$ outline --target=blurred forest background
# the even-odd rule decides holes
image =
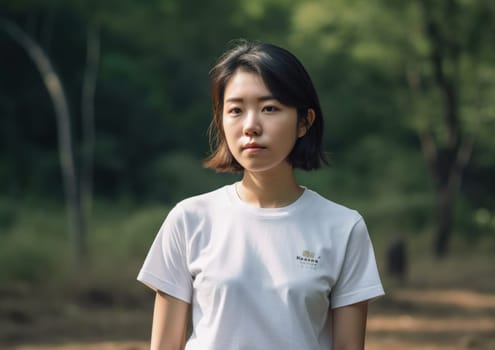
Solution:
[[[333,200],[360,210],[368,223],[385,280],[387,247],[398,238],[407,244],[410,284],[439,286],[471,283],[474,288],[495,293],[494,271],[495,227],[495,3],[490,0],[403,0],[313,0],[209,0],[87,1],[77,0],[1,0],[0,5],[0,297],[11,298],[38,293],[96,303],[139,307],[145,291],[133,281],[155,234],[169,207],[181,199],[235,181],[236,175],[220,175],[200,167],[209,150],[207,131],[211,116],[208,70],[233,39],[244,38],[271,42],[288,48],[304,62],[317,87],[326,119],[325,144],[333,165],[317,172],[298,172],[300,182]],[[2,310],[22,324],[35,319],[26,308],[7,306]],[[19,342],[23,336],[4,325],[6,341]],[[76,314],[74,303],[67,313]],[[445,277],[443,273],[466,279]],[[477,277],[485,282],[473,283]]]

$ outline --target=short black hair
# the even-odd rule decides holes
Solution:
[[[317,169],[328,162],[322,149],[323,133],[323,116],[318,97],[310,76],[300,61],[286,49],[267,43],[251,42],[243,40],[235,42],[235,46],[220,57],[210,72],[212,106],[213,104],[213,117],[210,127],[210,141],[212,152],[211,156],[204,162],[204,166],[220,172],[240,172],[244,169],[235,159],[228,148],[222,125],[222,115],[225,89],[228,82],[238,70],[241,70],[258,74],[274,97],[283,104],[297,109],[298,122],[308,124],[307,117],[309,108],[313,110],[315,114],[314,122],[303,137],[298,138],[288,158],[288,162],[295,168],[307,170]]]

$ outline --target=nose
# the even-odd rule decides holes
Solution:
[[[262,129],[258,113],[255,111],[249,111],[246,115],[243,126],[243,129],[244,135],[249,136],[260,136],[262,132]]]

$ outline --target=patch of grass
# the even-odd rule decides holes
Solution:
[[[131,275],[135,281],[135,276],[169,208],[158,204],[151,204],[139,206],[129,202],[110,202],[99,200],[95,205],[87,236],[88,252],[87,260],[79,271],[74,270],[71,241],[67,231],[67,222],[65,209],[60,203],[29,201],[15,205],[9,218],[9,226],[5,225],[0,236],[0,287],[20,283],[38,288],[44,286],[51,288],[62,285],[87,285],[101,281],[105,284],[111,284],[117,281],[128,281]]]
[[[0,283],[17,282],[31,284],[41,284],[60,277],[68,257],[67,240],[65,233],[66,220],[60,209],[52,203],[44,202],[36,205],[31,201],[22,206],[13,204],[11,208],[16,208],[11,217],[11,221],[8,227],[4,227],[0,236]]]

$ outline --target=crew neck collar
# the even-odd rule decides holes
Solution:
[[[295,211],[303,206],[307,201],[308,196],[310,191],[305,187],[301,186],[304,190],[302,194],[294,201],[286,206],[273,208],[263,208],[257,207],[246,202],[241,199],[238,194],[236,188],[238,182],[226,186],[229,197],[231,201],[234,205],[240,209],[255,215],[265,217],[277,217],[286,216],[291,214]]]

